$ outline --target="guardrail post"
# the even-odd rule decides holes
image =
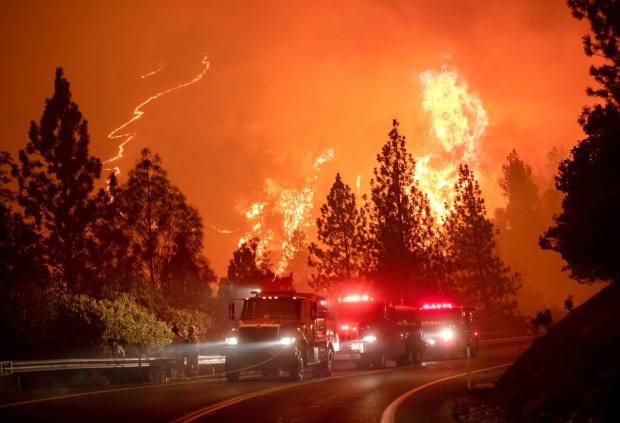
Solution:
[[[470,349],[470,345],[468,342],[467,349],[467,375],[468,373],[467,388],[470,389],[471,389],[472,385],[471,380],[471,358]]]

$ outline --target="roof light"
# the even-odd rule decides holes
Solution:
[[[422,309],[426,310],[443,309],[450,309],[452,308],[452,304],[450,303],[441,303],[437,304],[427,304],[423,305]]]
[[[347,296],[342,299],[343,302],[352,302],[367,301],[371,301],[374,299],[373,298],[367,295],[349,295],[351,296]]]

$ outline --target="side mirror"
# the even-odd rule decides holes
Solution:
[[[234,321],[235,319],[235,311],[234,302],[231,301],[229,304],[229,319]]]

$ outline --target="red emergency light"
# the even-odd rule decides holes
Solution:
[[[441,303],[437,304],[427,304],[423,305],[422,309],[426,310],[443,309],[450,309],[453,307],[452,304],[448,303]]]

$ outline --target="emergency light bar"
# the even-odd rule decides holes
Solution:
[[[349,295],[351,296],[347,296],[342,299],[342,302],[352,302],[367,301],[371,301],[374,299],[373,298],[367,295]]]
[[[452,308],[452,304],[448,303],[445,303],[441,304],[427,304],[423,305],[422,309],[428,310],[429,309],[450,309]]]

